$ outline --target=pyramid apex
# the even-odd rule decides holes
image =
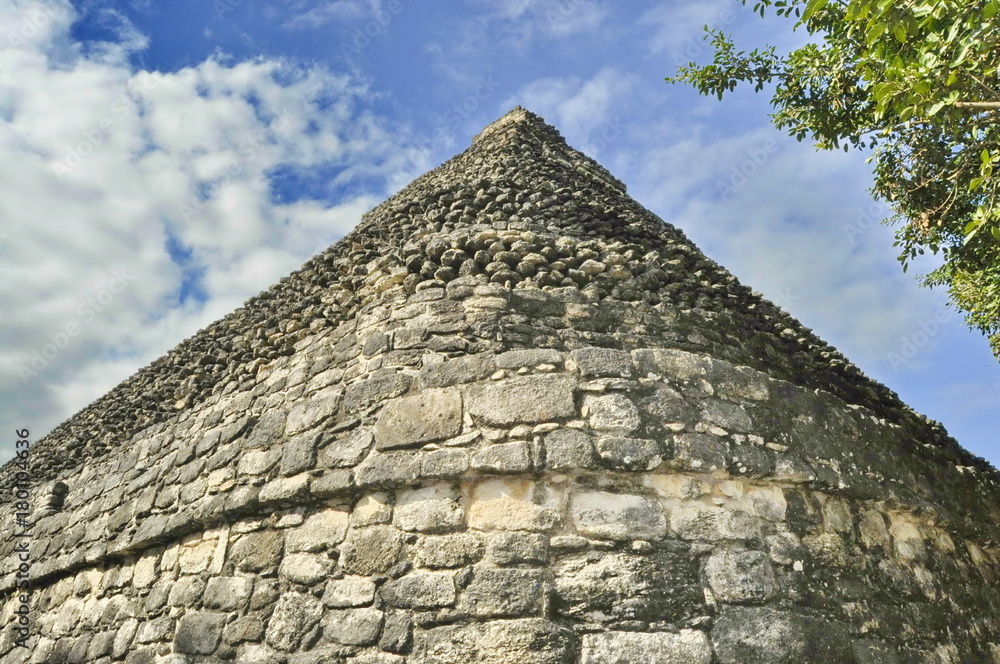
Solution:
[[[486,139],[507,128],[518,125],[533,125],[537,127],[542,127],[552,132],[558,133],[556,129],[545,122],[543,118],[519,105],[518,105],[484,128],[473,140],[473,144],[481,143]]]

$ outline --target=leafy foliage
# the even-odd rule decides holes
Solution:
[[[730,35],[704,28],[716,54],[711,65],[688,64],[666,81],[690,83],[703,94],[722,96],[742,83],[752,83],[757,91],[773,84],[773,124],[800,140],[809,138],[821,149],[869,150],[875,177],[872,194],[892,205],[895,215],[888,221],[898,224],[896,244],[904,271],[917,255],[929,251],[943,256],[943,265],[922,278],[925,286],[946,285],[953,305],[965,312],[967,324],[988,336],[995,355],[1000,358],[1000,174],[994,175],[1000,156],[1000,0],[755,0],[754,9],[763,17],[768,9],[795,22],[794,29],[805,29],[814,41],[783,56],[772,45],[749,52],[737,50]]]

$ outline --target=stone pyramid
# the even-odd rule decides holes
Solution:
[[[947,664],[1000,662],[998,474],[811,333],[706,257],[682,235],[627,196],[624,185],[529,111],[517,108],[482,131],[468,150],[420,178],[363,217],[353,232],[290,276],[137,373],[34,445],[24,469],[13,462],[3,468],[5,542],[0,547],[0,662],[353,664]]]

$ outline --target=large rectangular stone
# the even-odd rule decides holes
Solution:
[[[442,390],[428,390],[419,394],[391,401],[384,407],[374,428],[376,448],[382,450],[415,446],[455,436],[461,432],[462,422],[462,406],[460,393],[456,390],[440,389]]]
[[[536,618],[496,621],[463,625],[450,625],[419,631],[415,634],[414,652],[410,659],[412,664],[568,664],[575,661],[575,650],[576,638],[572,631],[545,620]]]
[[[619,494],[599,491],[577,493],[572,500],[571,515],[579,533],[588,536],[618,540],[641,539],[659,539],[665,535],[667,526],[664,512],[657,499],[631,494]]]
[[[710,664],[712,660],[712,651],[705,633],[695,630],[681,630],[680,633],[661,632],[655,633],[627,632],[608,632],[584,635],[581,664]]]
[[[504,426],[519,423],[545,422],[574,417],[577,413],[573,397],[573,381],[571,377],[562,375],[534,375],[514,378],[498,382],[476,384],[469,387],[467,394],[467,407],[470,414],[477,419],[492,425]]]

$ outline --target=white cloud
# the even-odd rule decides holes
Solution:
[[[1,299],[10,305],[0,335],[0,407],[4,420],[39,435],[190,334],[227,313],[345,233],[387,190],[387,178],[410,167],[407,151],[398,156],[399,137],[382,120],[363,110],[372,94],[353,78],[270,58],[236,63],[217,57],[169,74],[137,71],[129,63],[129,52],[146,42],[123,21],[118,22],[123,42],[94,49],[73,42],[68,35],[75,16],[69,3],[19,1],[0,20],[0,143],[6,156],[0,163],[0,229]],[[278,168],[305,173],[329,173],[335,190],[322,190],[318,198],[279,200],[272,197]]]
[[[356,21],[383,13],[383,5],[382,0],[325,0],[320,2],[302,1],[293,2],[289,8],[289,12],[293,15],[283,23],[283,27],[290,29],[313,29],[321,27],[333,22]]]
[[[572,146],[600,159],[604,146],[621,137],[624,132],[618,113],[622,99],[627,99],[636,82],[633,76],[610,68],[603,68],[587,80],[573,77],[541,79],[534,81],[506,99],[503,106],[510,107],[519,104],[545,118],[547,122],[557,127]]]

